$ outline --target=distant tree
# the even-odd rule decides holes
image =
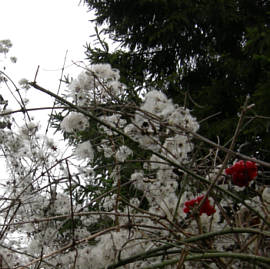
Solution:
[[[93,63],[109,63],[120,70],[124,84],[128,82],[135,88],[151,85],[164,92],[177,103],[188,106],[200,121],[207,118],[201,125],[200,132],[216,142],[218,135],[222,145],[231,139],[231,131],[236,125],[237,114],[247,95],[251,95],[251,102],[257,104],[245,120],[245,127],[239,138],[239,145],[243,153],[250,154],[260,153],[260,158],[267,159],[270,155],[265,149],[270,147],[270,139],[268,134],[269,122],[269,118],[270,86],[270,1],[237,0],[221,1],[173,0],[168,1],[158,0],[139,0],[105,1],[85,0],[90,10],[94,10],[96,17],[93,21],[102,28],[102,33],[108,34],[113,41],[119,42],[120,48],[110,53],[107,44],[102,40],[103,47],[97,48],[88,46],[88,58]]]

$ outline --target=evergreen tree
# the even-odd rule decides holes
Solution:
[[[269,116],[270,85],[270,1],[237,0],[219,1],[175,0],[165,1],[161,0],[117,1],[105,1],[85,0],[90,9],[95,11],[95,23],[103,28],[102,32],[107,33],[115,42],[120,42],[121,48],[110,53],[106,43],[102,40],[103,47],[98,49],[88,46],[87,51],[88,58],[92,63],[103,62],[110,63],[121,71],[123,82],[132,84],[134,89],[139,89],[139,85],[152,86],[164,92],[177,103],[188,106],[202,123],[200,132],[211,139],[216,141],[218,134],[223,145],[231,139],[231,132],[236,126],[238,112],[248,94],[251,96],[250,102],[257,104],[245,119],[245,127],[240,136],[239,145],[246,145],[240,149],[247,154],[253,154],[260,153],[260,158],[266,159],[270,154],[264,150],[270,145],[268,133],[269,119],[261,116]]]

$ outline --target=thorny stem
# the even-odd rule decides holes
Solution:
[[[254,233],[261,234],[265,236],[270,236],[270,232],[262,231],[257,229],[245,228],[230,228],[225,230],[201,234],[181,241],[178,241],[177,246],[180,247],[181,245],[207,239],[221,235],[224,235],[234,233],[249,233],[253,234]],[[171,245],[167,245],[161,247],[144,252],[138,254],[118,262],[110,265],[105,268],[108,269],[114,269],[119,267],[136,261],[145,259],[151,257],[160,256],[168,250],[175,247]],[[214,253],[207,253],[212,255],[207,256],[203,256],[207,254],[189,255],[185,258],[185,261],[190,260],[199,260],[205,258],[219,258],[224,257],[231,258],[229,257],[236,258],[245,260],[244,256],[249,258],[246,260],[251,259],[255,261],[262,262],[270,264],[270,258],[246,254],[232,253],[233,254],[229,253],[220,252],[218,252],[215,257]],[[172,264],[175,264],[180,258],[174,259]],[[179,252],[180,254],[183,248],[179,248]],[[99,269],[105,269],[104,267]],[[147,268],[152,268],[151,266]],[[155,267],[158,268],[160,267]]]
[[[268,266],[270,263],[270,259],[255,255],[228,252],[226,253],[222,253],[216,252],[218,253],[207,253],[207,252],[203,254],[187,255],[185,258],[186,261],[200,261],[204,259],[225,258],[230,258],[239,259],[244,261],[248,261],[254,264],[260,265],[263,268],[269,268]],[[146,269],[163,268],[166,266],[175,264],[178,260],[178,258],[175,259],[167,260],[157,264],[150,266],[144,267],[141,269]],[[118,267],[107,267],[109,269],[116,268]]]

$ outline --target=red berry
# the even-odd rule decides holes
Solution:
[[[258,169],[256,163],[249,161],[245,161],[241,160],[237,162],[233,165],[233,166],[226,169],[225,172],[227,175],[231,175],[233,184],[234,184],[241,187],[243,186],[247,186],[249,183],[251,181],[256,177],[258,173]]]
[[[208,215],[209,216],[215,213],[217,211],[213,208],[215,207],[211,205],[209,200],[207,197],[204,202],[200,208],[200,215],[202,215],[204,213]],[[184,213],[188,213],[195,207],[193,206],[199,205],[199,203],[203,200],[204,196],[205,195],[202,195],[194,199],[187,201],[186,201],[184,205],[185,205],[184,210],[183,208]]]

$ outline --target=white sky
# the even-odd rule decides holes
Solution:
[[[83,58],[83,45],[89,40],[88,36],[92,34],[90,20],[90,15],[87,11],[87,7],[79,4],[79,0],[0,0],[0,39],[10,39],[13,44],[13,54],[18,57],[18,64],[30,66],[35,70],[36,66],[40,65],[45,69],[56,69],[60,67],[63,61],[64,56],[67,49],[69,50],[69,58],[76,60]]]
[[[67,59],[64,73],[75,77],[82,71],[72,63],[85,60],[84,45],[90,42],[90,37],[94,32],[94,25],[89,20],[93,17],[88,11],[87,7],[81,4],[79,0],[0,0],[0,40],[10,39],[13,45],[8,56],[15,56],[18,60],[16,64],[8,63],[8,59],[3,61],[3,55],[0,53],[0,70],[5,62],[7,68],[5,71],[10,78],[18,85],[18,81],[23,78],[33,81],[38,65],[40,67],[37,79],[38,84],[47,89],[56,92],[58,86],[62,68],[66,52],[68,49]],[[26,97],[30,99],[29,107],[38,107],[51,106],[53,103],[53,99],[34,89],[30,89],[27,93]],[[34,121],[39,123],[43,131],[47,126],[49,110],[38,112],[33,112],[29,114],[34,117]],[[10,102],[8,108],[14,110],[20,108],[11,96],[4,85],[0,83],[0,94]],[[19,125],[24,124],[20,119],[23,114],[18,114],[13,116]],[[63,83],[62,93],[66,87]],[[55,140],[59,139],[57,135],[54,135]],[[4,164],[0,157],[0,165]],[[2,173],[1,178],[5,177]]]
[[[65,72],[75,76],[79,72],[78,68],[71,66],[72,62],[80,61],[85,59],[84,46],[90,40],[89,36],[93,33],[93,26],[89,21],[92,15],[87,11],[87,7],[79,4],[80,0],[0,0],[0,40],[6,39],[10,39],[13,44],[13,46],[10,52],[10,56],[16,56],[19,61],[15,64],[8,64],[6,72],[16,82],[22,78],[26,78],[31,81],[34,79],[35,73],[38,65],[40,65],[37,81],[40,85],[49,89],[57,88],[66,51],[68,50]]]

